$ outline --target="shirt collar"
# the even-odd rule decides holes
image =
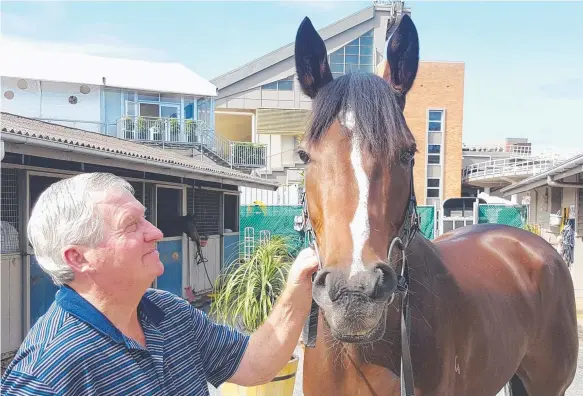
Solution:
[[[107,317],[69,286],[65,285],[60,288],[55,297],[56,303],[63,309],[83,322],[91,326],[103,334],[108,336],[118,343],[124,342],[123,334],[111,323]],[[149,321],[157,325],[164,319],[164,311],[153,302],[144,294],[138,306],[138,311],[144,314]]]

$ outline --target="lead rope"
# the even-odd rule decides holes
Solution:
[[[302,337],[305,347],[311,348],[315,347],[317,335],[317,330],[319,311],[319,307],[313,298],[312,300],[309,316],[303,328]],[[310,246],[314,248],[318,263],[318,272],[323,268],[317,243],[310,219],[307,201],[307,195],[304,191],[303,198],[303,206],[304,226],[306,230],[308,239]],[[313,273],[312,280],[313,281],[317,273]]]

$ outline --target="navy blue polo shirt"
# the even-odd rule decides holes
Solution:
[[[3,377],[0,394],[7,395],[209,395],[207,382],[217,387],[232,376],[238,368],[250,338],[226,326],[215,324],[201,311],[193,307],[186,301],[168,292],[150,289],[145,294],[138,307],[138,315],[144,331],[147,348],[122,334],[104,315],[72,289],[66,286],[60,288],[52,305],[31,329]]]

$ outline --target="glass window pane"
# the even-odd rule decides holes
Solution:
[[[273,83],[266,84],[262,86],[262,89],[267,90],[277,90],[277,82],[273,82]]]
[[[440,178],[441,176],[441,166],[439,165],[429,164],[427,167],[427,177],[430,178]]]
[[[427,191],[427,197],[435,198],[439,197],[439,189],[434,189],[428,188]]]
[[[373,37],[373,30],[371,30],[367,32],[360,37]]]
[[[346,49],[346,54],[349,55],[358,55],[359,51],[359,47],[357,46],[348,46],[344,49]]]
[[[141,101],[153,101],[158,102],[160,98],[159,99],[159,94],[154,92],[138,92],[138,100]]]
[[[338,55],[339,56],[344,56],[344,47],[341,48],[331,53],[332,56]]]
[[[330,67],[332,72],[335,73],[343,73],[344,71],[344,65],[342,64],[331,64]]]
[[[436,132],[441,132],[441,122],[435,121],[430,121],[429,124],[429,131]]]
[[[441,145],[431,144],[429,145],[428,146],[428,153],[435,154],[436,154],[440,153]]]
[[[126,115],[133,116],[137,115],[136,114],[136,111],[135,102],[131,102],[127,101],[126,104]]]
[[[430,132],[432,133],[428,133],[428,144],[441,144],[442,140],[442,133],[438,132]]]
[[[351,46],[358,46],[359,44],[359,40],[358,38],[347,44],[347,46],[353,45]]]
[[[278,89],[281,91],[292,91],[293,89],[293,81],[287,80],[283,80],[278,82]]]
[[[360,65],[359,68],[360,71],[371,73],[373,72],[373,65]]]
[[[178,105],[181,101],[181,99],[180,95],[172,94],[160,94],[160,100],[161,102],[174,103],[178,103]]]
[[[140,103],[139,108],[139,112],[141,117],[151,117],[156,118],[160,117],[160,109],[158,104],[157,104]]]
[[[184,118],[187,119],[194,119],[194,103],[190,103],[184,106]]]
[[[372,65],[373,63],[373,57],[371,56],[360,56],[360,64]]]
[[[359,69],[358,65],[354,64],[346,64],[346,71],[347,73],[351,71],[358,71]]]
[[[358,56],[354,55],[347,55],[346,58],[346,62],[347,64],[351,64],[358,65]]]
[[[440,179],[437,179],[433,178],[435,179],[427,179],[427,187],[431,187],[438,188],[440,184]]]
[[[428,155],[428,163],[431,164],[439,164],[440,162],[440,155],[433,154],[429,154],[431,155]]]
[[[135,97],[136,93],[135,91],[126,91],[125,94],[125,100],[131,101],[135,101]]]
[[[173,106],[161,106],[161,117],[166,118],[179,118],[178,115],[178,108]]]
[[[360,45],[365,46],[363,45],[372,46],[373,44],[373,37],[360,37]]]
[[[360,55],[373,55],[373,47],[371,46],[361,46],[360,49]]]
[[[344,55],[342,54],[340,55],[332,55],[331,58],[330,63],[343,64],[344,62]]]
[[[440,110],[438,111],[429,111],[429,120],[432,121],[441,121],[442,119],[442,111]]]

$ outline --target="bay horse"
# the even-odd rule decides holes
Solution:
[[[313,298],[319,309],[315,347],[304,349],[303,389],[305,396],[338,395],[399,395],[402,351],[410,352],[414,395],[475,396],[493,396],[509,383],[514,396],[562,396],[574,378],[577,364],[578,342],[574,289],[570,274],[561,257],[550,244],[535,234],[513,227],[495,224],[467,226],[445,234],[432,241],[413,233],[415,202],[412,170],[417,147],[403,114],[407,96],[416,78],[419,60],[419,41],[416,28],[409,15],[404,15],[388,42],[383,76],[370,73],[349,73],[333,79],[328,62],[325,44],[307,16],[299,26],[295,43],[295,60],[297,75],[302,91],[312,99],[312,116],[298,153],[305,164],[305,200],[321,266],[313,281]],[[409,348],[401,348],[402,307],[399,303],[406,295],[409,300]],[[406,265],[409,281],[407,294],[398,293],[400,276]]]

